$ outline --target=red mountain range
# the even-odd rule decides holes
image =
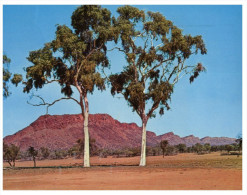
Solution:
[[[26,150],[30,145],[38,149],[41,147],[46,147],[52,150],[67,149],[73,146],[79,138],[83,139],[83,120],[80,114],[74,115],[47,115],[41,116],[27,127],[12,135],[6,136],[3,141],[8,144],[14,144],[20,146],[21,150]],[[89,125],[90,137],[96,139],[96,145],[100,148],[118,149],[126,147],[133,147],[140,146],[142,129],[134,123],[121,123],[117,120],[113,119],[109,114],[93,114],[89,116]],[[153,132],[147,130],[147,146],[155,146],[162,140],[168,140],[170,145],[176,145],[180,143],[186,144],[187,146],[191,146],[197,143],[209,143],[212,145],[216,145],[231,144],[235,142],[235,138],[219,137],[207,137],[200,139],[192,135],[185,137],[181,137],[171,132],[158,136]]]

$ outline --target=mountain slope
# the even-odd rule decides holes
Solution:
[[[30,146],[37,148],[46,147],[52,150],[67,149],[73,146],[78,139],[83,138],[83,120],[80,114],[75,115],[46,115],[42,116],[25,128],[12,135],[4,137],[4,141],[8,144],[14,144],[20,146],[21,150],[25,150]],[[103,148],[119,149],[119,148],[140,146],[142,129],[134,123],[121,123],[107,114],[93,114],[89,116],[89,129],[91,138],[94,138],[98,147]],[[230,144],[235,142],[234,138],[219,137],[215,138],[207,137],[200,139],[192,135],[182,138],[171,132],[158,136],[153,132],[147,130],[147,145],[152,146],[157,145],[160,141],[165,139],[168,140],[171,145],[175,145],[181,143],[185,144],[188,146],[194,145],[196,143],[209,143],[213,145]]]

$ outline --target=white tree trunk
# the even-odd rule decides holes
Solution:
[[[84,97],[85,105],[84,122],[84,167],[90,167],[90,161],[89,144],[89,138],[88,123],[89,111],[89,107],[87,97]]]
[[[147,123],[143,121],[142,124],[142,140],[141,153],[141,157],[139,166],[146,166],[146,125]]]

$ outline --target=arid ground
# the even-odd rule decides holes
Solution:
[[[4,162],[3,179],[3,189],[6,190],[242,190],[242,158],[234,155],[221,156],[219,152],[203,155],[191,154],[181,154],[174,156],[151,156],[147,157],[147,167],[138,167],[139,157],[123,158],[118,158],[110,157],[106,158],[92,157],[91,162],[92,168],[82,168],[82,159],[47,160],[37,161],[37,168],[31,168],[34,162],[30,161],[16,162],[16,169],[8,169],[8,164]]]

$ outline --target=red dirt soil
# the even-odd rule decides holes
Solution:
[[[14,190],[241,190],[242,187],[241,182],[241,171],[236,170],[216,169],[176,169],[160,168],[126,167],[97,167],[88,169],[79,168],[67,169],[47,170],[43,173],[32,173],[27,171],[14,175],[4,177],[3,189],[5,190],[9,189]]]
[[[213,154],[205,155],[182,154],[175,156],[171,156],[163,158],[159,156],[147,158],[147,167],[132,166],[138,164],[140,157],[126,158],[113,158],[111,157],[105,158],[91,157],[92,168],[47,168],[33,169],[3,170],[3,189],[6,190],[242,190],[242,169],[241,158],[229,156],[220,156],[218,152]],[[46,160],[37,162],[37,166],[77,165],[82,163],[82,159],[65,159],[63,160]],[[16,165],[20,167],[33,166],[33,161],[28,161],[24,162],[17,162]],[[113,167],[95,166],[97,165],[133,165],[131,166],[111,166]],[[3,167],[9,167],[5,162]]]

